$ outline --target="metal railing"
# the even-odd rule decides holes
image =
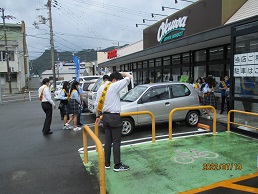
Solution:
[[[213,111],[213,135],[217,134],[216,133],[216,109],[212,106],[190,106],[192,107],[187,107],[175,108],[170,112],[169,117],[169,140],[172,140],[172,123],[173,119],[172,118],[173,114],[177,111],[190,110],[207,109],[212,109]]]
[[[123,117],[134,115],[150,114],[149,115],[151,116],[152,122],[152,141],[154,144],[155,140],[156,131],[155,126],[155,117],[153,113],[149,111],[140,111],[136,112],[130,112],[120,113],[120,116]],[[98,127],[96,124],[94,127],[96,136],[98,137]],[[102,115],[100,118],[102,119]]]
[[[102,144],[98,137],[97,137],[87,125],[84,125],[83,130],[83,138],[84,156],[84,163],[88,163],[88,145],[87,132],[96,144],[96,148],[98,153],[99,163],[99,168],[100,190],[100,194],[106,194],[106,182],[105,169],[104,152]]]
[[[237,110],[230,110],[228,113],[228,118],[227,127],[227,131],[230,131],[230,124],[234,124],[240,126],[245,126],[249,128],[252,128],[258,130],[258,128],[256,127],[255,127],[248,125],[239,123],[233,122],[230,121],[230,116],[232,112],[236,112],[237,113],[249,115],[258,116],[258,114],[256,113],[243,111]]]

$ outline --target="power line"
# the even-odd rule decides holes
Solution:
[[[88,0],[87,1],[83,0],[73,0],[73,2],[77,2],[82,4],[83,5],[88,5],[87,7],[93,6],[98,7],[104,9],[111,10],[123,13],[124,14],[134,15],[141,16],[145,16],[145,17],[149,15],[150,15],[150,13],[136,10],[118,6],[114,5],[107,4],[100,2]]]
[[[74,8],[72,9],[66,8],[70,6],[66,6],[63,8],[58,10],[62,11],[66,11],[67,12],[63,14],[66,15],[71,15],[80,17],[85,16],[86,19],[87,17],[87,21],[89,20],[94,22],[95,24],[96,22],[98,23],[107,25],[107,23],[109,27],[112,26],[116,28],[116,30],[119,29],[123,31],[130,31],[134,33],[139,32],[138,30],[131,30],[131,26],[120,24],[122,23],[118,23],[114,20],[110,21],[106,19],[105,18],[104,22],[102,18],[99,18],[95,15],[93,16],[87,12],[87,15],[83,15],[85,14],[85,9],[82,9],[82,10]],[[133,19],[131,18],[127,20],[131,21]],[[80,15],[78,14],[79,12],[80,14]],[[116,16],[119,17],[121,16]]]

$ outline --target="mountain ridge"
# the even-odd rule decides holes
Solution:
[[[116,46],[112,46],[101,50],[88,49],[84,49],[75,53],[74,53],[70,51],[59,52],[55,50],[55,54],[54,59],[55,62],[61,61],[68,62],[73,62],[73,55],[78,56],[81,60],[81,62],[97,61],[97,52],[107,52],[117,48]],[[45,70],[49,70],[52,68],[51,61],[51,50],[45,50],[45,52],[40,56],[36,59],[30,61],[30,71],[31,75],[37,75],[41,76],[41,75]],[[121,48],[128,45],[128,44],[125,45],[118,48]]]

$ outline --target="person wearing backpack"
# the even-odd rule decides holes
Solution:
[[[219,88],[221,91],[221,110],[220,114],[223,114],[224,110],[224,108],[226,97],[228,97],[229,93],[230,84],[229,80],[229,76],[227,74],[224,78],[224,80],[220,82],[219,87]],[[227,113],[229,110],[229,102],[227,99]]]
[[[42,80],[42,86],[38,89],[39,99],[40,99],[42,108],[46,115],[43,128],[42,131],[44,135],[49,135],[53,133],[50,128],[50,127],[52,120],[52,113],[54,108],[55,110],[56,106],[54,102],[51,98],[49,86],[50,84],[50,79],[46,78]]]

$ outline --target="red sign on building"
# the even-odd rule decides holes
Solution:
[[[107,54],[107,58],[109,59],[117,57],[117,49],[116,49],[109,51]]]

